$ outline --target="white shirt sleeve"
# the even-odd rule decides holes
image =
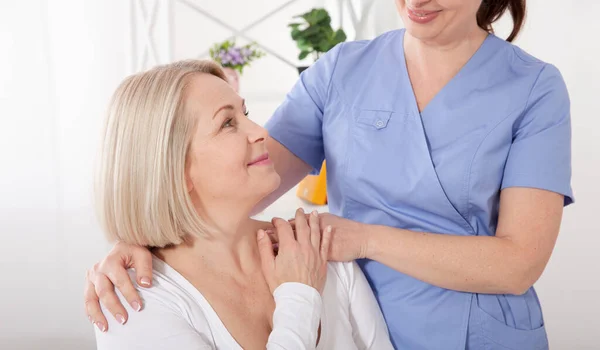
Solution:
[[[273,317],[273,329],[269,337],[267,345],[267,350],[298,350],[315,349],[317,344],[318,328],[320,321],[322,306],[322,301],[321,296],[317,290],[307,285],[299,283],[284,283],[277,288],[274,292],[274,297],[276,305],[275,311]]]
[[[359,349],[374,349],[378,350],[387,349],[393,349],[390,339],[388,329],[378,303],[375,298],[372,290],[362,271],[354,261],[350,263],[344,263],[344,269],[348,278],[348,282],[350,309],[350,320],[353,330],[353,336],[355,343]]]

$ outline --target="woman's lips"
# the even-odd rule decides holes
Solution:
[[[271,160],[269,158],[268,152],[258,157],[249,163],[248,166],[259,165],[266,165],[271,164]]]

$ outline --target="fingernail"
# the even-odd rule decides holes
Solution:
[[[119,314],[117,314],[116,317],[117,321],[123,325],[126,321],[123,315]]]
[[[270,229],[266,229],[265,232],[265,233],[270,235],[274,233],[274,231]]]
[[[132,304],[131,303],[133,309],[138,312],[141,310],[141,306],[139,302],[137,301],[133,301]]]
[[[259,230],[258,233],[258,239],[260,240],[264,237],[265,233],[265,231],[263,230]]]
[[[319,215],[317,214],[319,213],[315,210],[316,211],[312,211],[312,215],[315,216]]]
[[[327,226],[326,231],[329,233],[333,232],[332,231],[332,227],[331,226]]]
[[[106,329],[105,325],[99,322],[96,322],[95,324],[101,332],[105,332],[106,330]]]
[[[88,315],[88,320],[92,323],[93,323],[92,319],[90,315]]]
[[[150,286],[151,283],[149,278],[147,277],[142,277],[140,281],[140,284],[144,286]]]

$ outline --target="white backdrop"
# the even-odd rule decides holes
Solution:
[[[131,16],[128,0],[0,0],[0,200],[0,266],[5,273],[0,280],[0,349],[94,349],[93,334],[82,307],[82,287],[85,270],[104,255],[109,248],[96,224],[92,207],[91,186],[93,163],[104,109],[111,92],[133,65],[128,23]],[[530,0],[527,27],[517,43],[531,53],[558,66],[566,79],[572,99],[573,127],[573,181],[577,202],[566,210],[563,227],[553,256],[537,287],[544,309],[552,349],[598,349],[600,342],[600,269],[596,251],[600,243],[600,229],[596,221],[600,208],[600,139],[596,135],[600,125],[598,100],[600,73],[600,26],[596,18],[600,5],[597,0],[562,1],[558,0]],[[173,9],[174,40],[168,40],[168,12],[158,12],[155,27],[158,53],[165,54],[171,47],[175,59],[194,57],[207,49],[209,45],[228,36],[230,32],[177,4]],[[253,118],[263,124],[298,77],[297,72],[278,59],[269,55],[251,67],[242,78],[242,93],[247,99]],[[307,0],[298,2],[247,33],[265,44],[293,63],[297,53],[286,26],[292,16],[310,8],[315,2]],[[242,27],[287,1],[282,0],[188,0],[238,28]],[[368,37],[401,24],[393,14],[393,0],[375,0],[372,15],[359,37]],[[291,192],[263,214],[289,216],[301,202]],[[333,10],[338,0],[320,1]],[[505,35],[507,26],[505,21],[499,27],[498,35]],[[340,18],[334,13],[335,24]],[[344,23],[349,23],[346,11]]]

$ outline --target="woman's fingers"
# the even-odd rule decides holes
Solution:
[[[296,229],[296,240],[289,222],[275,217],[272,222],[275,227],[279,240],[280,248],[276,258],[273,253],[272,242],[268,235],[263,230],[259,230],[257,238],[258,238],[263,273],[272,292],[282,283],[291,282],[303,283],[321,291],[325,283],[327,270],[326,266],[329,247],[330,231],[324,242],[321,238],[318,212],[306,217],[303,210],[299,209],[296,213],[295,225]]]
[[[317,211],[314,211],[310,214],[309,218],[310,230],[310,240],[313,248],[318,252],[320,248],[320,244],[321,238],[319,218]]]
[[[270,229],[266,229],[265,232],[268,236],[270,239],[272,244],[274,244],[279,243],[279,239],[278,236],[275,231],[274,231]]]
[[[286,221],[282,219],[278,218],[273,218],[272,222],[276,229],[279,240],[279,247],[294,245],[295,244],[294,233],[292,230],[291,225]]]
[[[275,259],[272,244],[268,236],[264,230],[260,229],[257,234],[257,238],[262,271],[268,284],[272,292],[275,288],[274,281]]]
[[[332,235],[332,230],[333,230],[331,226],[327,226],[324,231],[321,239],[320,254],[322,260],[325,264],[328,260]]]
[[[310,229],[304,212],[302,208],[298,208],[296,212],[295,223],[295,228],[296,238],[298,242],[301,246],[306,247],[310,247]]]
[[[91,323],[95,324],[102,332],[106,331],[107,327],[107,321],[104,315],[101,310],[98,296],[96,293],[94,285],[91,283],[90,276],[91,272],[89,270],[87,273],[84,294],[84,304],[86,309],[86,313]]]

